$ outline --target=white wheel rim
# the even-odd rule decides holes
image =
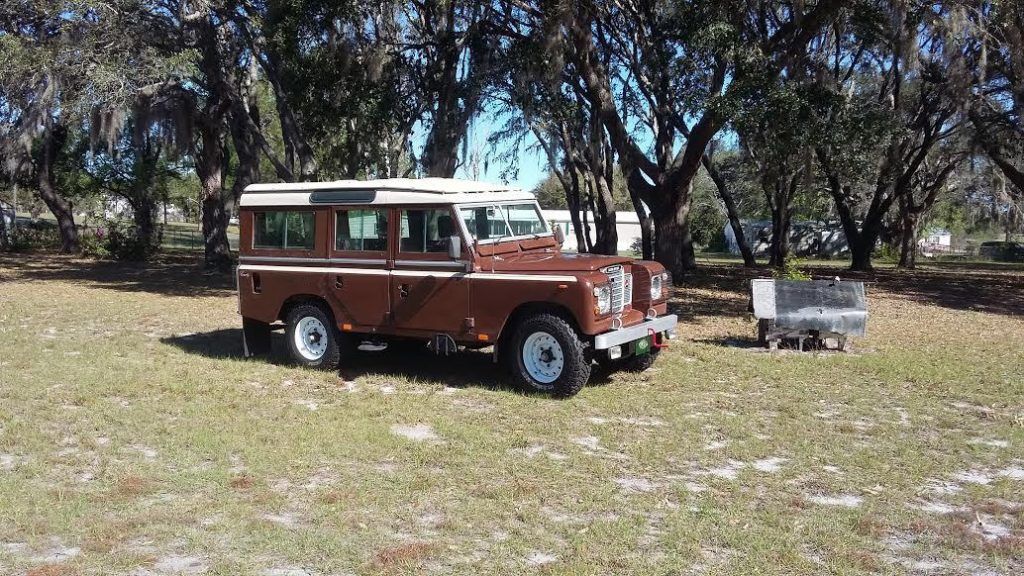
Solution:
[[[550,333],[539,331],[528,336],[525,340],[522,347],[522,358],[525,369],[531,378],[535,381],[542,384],[549,384],[558,379],[564,369],[564,356],[562,348],[558,342]]]
[[[312,361],[318,360],[323,357],[327,349],[329,333],[324,324],[318,319],[314,317],[303,317],[297,324],[294,334],[294,343],[297,350],[304,359]]]

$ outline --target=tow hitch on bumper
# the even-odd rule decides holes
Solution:
[[[594,341],[594,350],[604,350],[642,339],[652,334],[666,333],[668,339],[674,339],[676,335],[677,315],[667,315],[647,320],[636,325],[618,329],[595,336]]]

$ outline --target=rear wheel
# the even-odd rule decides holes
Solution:
[[[329,370],[337,367],[340,359],[339,333],[329,313],[316,304],[301,304],[291,309],[287,316],[286,338],[290,355],[296,363],[309,367]]]
[[[549,393],[559,397],[568,397],[577,394],[590,378],[591,361],[584,344],[574,330],[565,320],[550,314],[540,314],[526,319],[516,327],[507,345],[503,345],[505,362],[517,384],[527,390]]]

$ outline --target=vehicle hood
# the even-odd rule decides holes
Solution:
[[[629,258],[618,256],[553,252],[524,252],[526,253],[503,254],[496,257],[493,262],[493,271],[522,272],[591,272],[610,265],[629,262]]]

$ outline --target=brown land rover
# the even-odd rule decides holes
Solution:
[[[593,361],[613,369],[640,370],[648,368],[675,332],[677,316],[665,314],[670,279],[661,264],[615,256],[563,253],[560,248],[563,233],[549,228],[533,195],[508,187],[453,179],[427,178],[285,184],[258,184],[247,187],[240,201],[240,262],[237,279],[246,355],[269,352],[271,329],[283,320],[288,348],[295,361],[306,366],[332,368],[355,349],[380,350],[400,342],[419,341],[438,354],[451,354],[462,348],[494,347],[494,360],[503,360],[520,386],[561,396],[575,395],[588,381]]]

